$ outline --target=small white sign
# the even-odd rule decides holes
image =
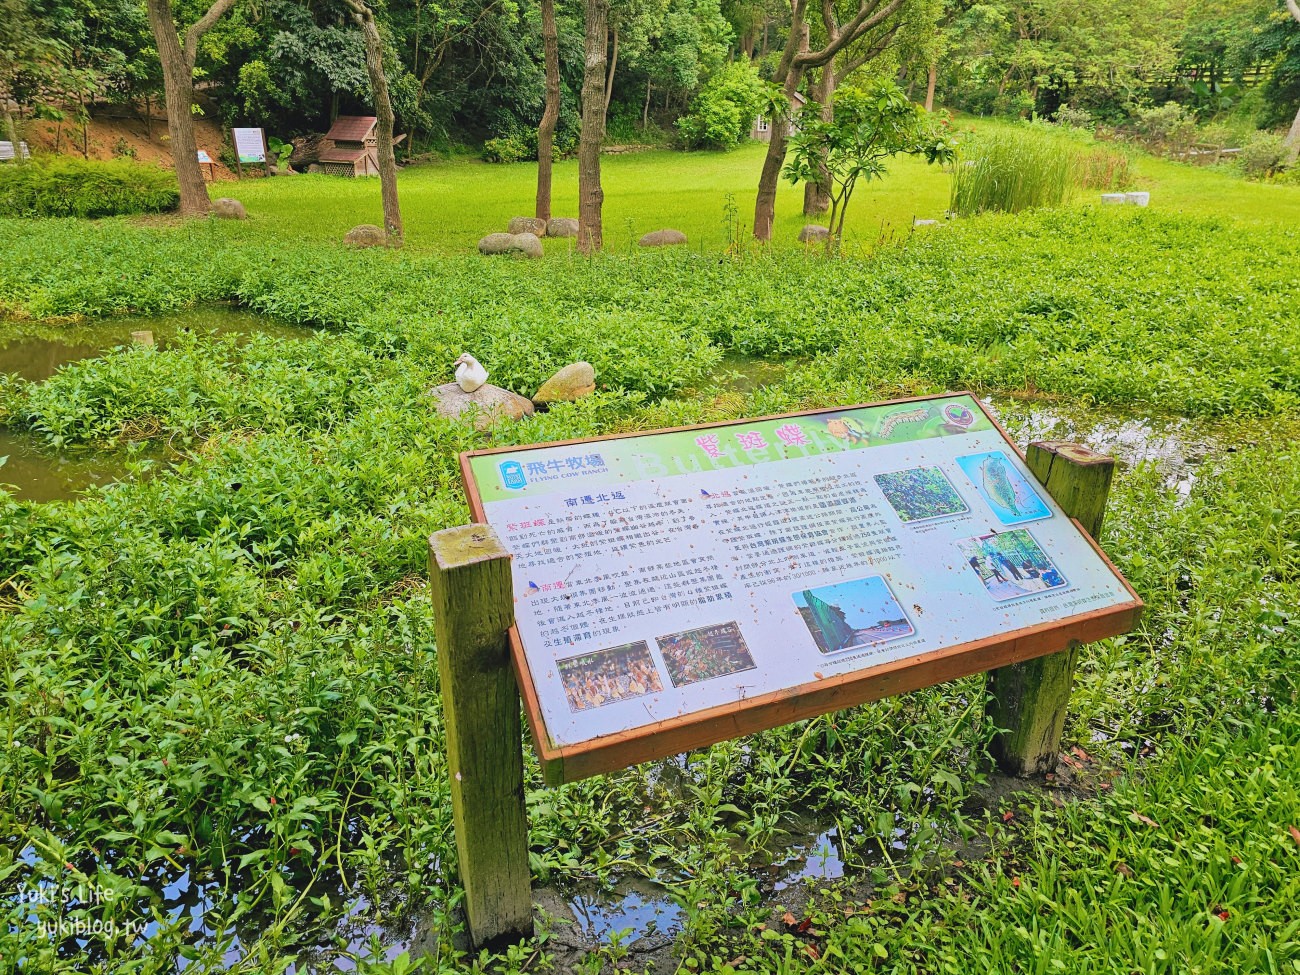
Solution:
[[[260,128],[232,128],[232,134],[238,159],[242,163],[261,164],[266,162],[267,158],[264,131]]]

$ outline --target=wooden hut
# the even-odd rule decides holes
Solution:
[[[320,151],[318,163],[322,171],[329,174],[352,176],[377,176],[379,172],[377,149],[377,118],[372,116],[338,116],[326,136],[326,146]],[[405,138],[404,134],[393,139],[393,144],[397,145]]]

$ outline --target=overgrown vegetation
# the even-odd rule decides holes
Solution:
[[[1016,212],[1031,208],[1062,206],[1077,189],[1113,190],[1129,187],[1134,179],[1130,156],[1118,148],[1052,131],[1050,126],[1026,125],[992,130],[976,137],[963,148],[952,178],[952,212],[969,216],[987,211]]]
[[[94,162],[67,157],[37,157],[26,164],[0,166],[0,217],[71,217],[94,218],[109,216],[164,212],[176,209],[179,197],[174,177],[169,172],[127,161]]]
[[[180,340],[165,350],[129,349],[66,367],[46,383],[0,388],[0,421],[65,447],[153,437],[185,450],[184,461],[64,504],[35,505],[0,496],[0,829],[1,955],[37,972],[173,971],[182,955],[196,971],[225,970],[231,951],[247,970],[280,971],[320,941],[327,960],[384,954],[331,932],[341,910],[418,908],[432,929],[430,970],[539,971],[558,949],[544,939],[489,959],[462,950],[433,629],[424,582],[427,534],[466,519],[455,454],[474,447],[595,435],[961,387],[1028,400],[1006,418],[1022,442],[1042,402],[1083,417],[1102,407],[1213,419],[1214,448],[1188,498],[1168,486],[1154,465],[1120,473],[1103,544],[1150,605],[1139,632],[1085,650],[1066,741],[1086,753],[1073,788],[980,803],[987,738],[980,679],[965,680],[717,746],[683,758],[549,791],[529,764],[532,871],[539,883],[606,883],[632,874],[658,881],[683,912],[677,959],[687,971],[860,970],[1289,970],[1300,958],[1292,914],[1300,849],[1286,829],[1298,804],[1294,606],[1300,603],[1300,460],[1293,448],[1300,370],[1294,315],[1300,235],[1293,227],[1100,207],[979,218],[880,250],[869,260],[825,260],[794,252],[661,252],[516,263],[284,243],[272,220],[153,229],[126,222],[0,222],[0,292],[10,313],[41,318],[168,310],[224,299],[328,331],[310,340]],[[595,363],[600,392],[488,435],[437,417],[424,393],[467,348],[487,362],[494,382],[526,393],[567,360]],[[837,832],[852,880],[826,886],[786,925],[760,870],[809,819]],[[782,378],[741,395],[711,380],[730,353],[788,366]],[[47,936],[59,920],[114,925],[84,947]],[[205,932],[173,890],[199,887]],[[55,895],[78,884],[112,890],[109,900]]]

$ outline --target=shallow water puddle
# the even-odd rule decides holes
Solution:
[[[838,879],[845,875],[845,865],[841,856],[838,830],[833,828],[788,847],[788,857],[773,863],[768,870],[776,875],[772,885],[773,892],[779,892],[807,881],[820,881]]]
[[[567,902],[583,935],[595,943],[607,942],[611,935],[621,935],[622,943],[630,943],[651,935],[671,936],[682,929],[685,915],[681,907],[648,884],[632,882],[613,892],[583,892],[570,897]]]
[[[16,323],[0,324],[0,373],[8,373],[30,382],[45,381],[64,365],[101,355],[111,349],[131,345],[133,331],[151,331],[156,347],[163,349],[184,332],[211,337],[264,335],[295,340],[315,334],[309,329],[283,325],[260,315],[228,306],[209,306],[160,316],[116,318],[84,326],[54,327]],[[104,452],[79,447],[57,452],[41,446],[30,435],[0,427],[0,456],[8,459],[0,468],[0,484],[21,501],[46,502],[71,499],[88,489],[128,477],[131,458],[138,456],[121,451]]]
[[[1185,496],[1190,493],[1198,475],[1197,470],[1207,458],[1223,451],[1226,446],[1216,438],[1197,429],[1195,421],[1178,417],[1149,417],[1067,409],[1062,407],[997,398],[986,398],[985,402],[1021,445],[1038,440],[1067,440],[1081,443],[1095,450],[1115,457],[1119,463],[1127,467],[1151,463],[1161,472],[1167,485]]]
[[[110,319],[89,324],[61,327],[27,325],[23,323],[0,324],[0,373],[9,373],[30,382],[44,381],[64,365],[100,355],[114,348],[132,345],[132,332],[151,331],[156,347],[164,348],[184,331],[209,337],[266,335],[288,339],[304,338],[314,334],[310,329],[284,325],[258,314],[229,306],[216,305],[156,316],[131,316]]]

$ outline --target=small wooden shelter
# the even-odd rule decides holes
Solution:
[[[324,173],[349,176],[377,176],[379,172],[377,149],[377,118],[372,116],[338,116],[326,136],[327,145],[320,151],[318,164]],[[394,147],[405,138],[404,134],[393,139]]]
[[[749,135],[751,139],[763,142],[771,142],[771,121],[768,116],[759,114],[754,120]],[[801,93],[795,92],[792,99],[791,113],[792,131],[798,131],[798,117],[805,106],[807,101]]]

